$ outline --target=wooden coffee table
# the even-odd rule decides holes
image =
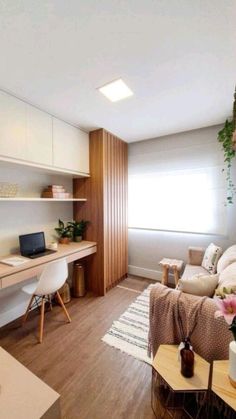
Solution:
[[[190,378],[183,377],[180,372],[180,363],[178,359],[178,346],[174,345],[161,345],[158,350],[152,364],[152,408],[157,418],[195,418],[199,418],[203,419],[208,417],[207,408],[207,399],[209,378],[210,364],[198,355],[195,354],[194,376]]]

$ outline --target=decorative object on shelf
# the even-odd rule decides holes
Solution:
[[[74,263],[73,272],[73,283],[72,288],[73,296],[77,298],[79,297],[83,297],[84,296],[86,292],[85,287],[84,268],[84,267],[80,262],[76,262]]]
[[[61,185],[48,185],[48,187],[43,190],[41,197],[43,198],[62,199],[67,199],[71,198],[71,194],[67,192],[66,192],[65,188]]]
[[[218,140],[222,145],[224,152],[224,161],[226,164],[227,195],[227,204],[233,204],[233,198],[236,192],[236,188],[231,178],[231,173],[232,161],[235,157],[236,153],[236,91],[235,89],[234,98],[233,111],[233,115],[232,120],[226,120],[223,128],[219,131],[218,136]]]
[[[234,341],[230,342],[229,349],[229,379],[232,385],[236,388],[236,296],[234,293],[223,298],[214,298],[219,308],[215,313],[215,317],[222,317],[222,315],[229,326],[229,330],[233,333]]]
[[[74,241],[77,242],[81,242],[83,238],[83,235],[89,223],[89,221],[82,220],[80,221],[76,221],[68,222],[68,226],[70,227],[73,237]]]
[[[7,182],[0,182],[0,197],[5,198],[11,197],[15,197],[18,191],[18,185],[16,184],[11,183]]]
[[[54,229],[57,233],[59,237],[59,242],[62,244],[69,244],[70,241],[72,236],[71,228],[67,225],[66,227],[65,223],[61,220],[59,218],[58,223],[58,227]]]

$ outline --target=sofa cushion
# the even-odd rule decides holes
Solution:
[[[217,273],[221,273],[225,268],[231,264],[231,263],[236,262],[236,245],[233,245],[226,250],[220,258],[217,265]]]
[[[218,274],[214,275],[210,275],[209,273],[205,274],[197,274],[192,277],[188,279],[184,279],[182,278],[179,280],[178,289],[183,292],[194,295],[201,296],[205,296],[212,297],[214,293],[218,283],[219,278]]]
[[[219,277],[219,281],[218,288],[230,288],[234,290],[236,290],[236,262],[235,262],[231,264],[220,273]]]
[[[182,277],[184,279],[188,279],[195,275],[196,274],[203,274],[207,275],[209,274],[207,270],[201,266],[195,265],[186,264]]]
[[[216,273],[217,265],[219,259],[222,253],[222,251],[221,247],[214,245],[216,244],[211,243],[207,248],[204,255],[202,263],[202,267],[204,267],[208,272],[212,274]]]

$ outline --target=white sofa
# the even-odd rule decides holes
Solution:
[[[233,245],[226,250],[222,255],[219,260],[217,264],[217,273],[219,276],[218,288],[224,288],[222,287],[231,288],[236,291],[236,245]],[[197,274],[204,274],[209,275],[209,272],[205,268],[201,266],[205,250],[205,249],[197,247],[189,247],[188,264],[186,264],[184,271],[181,278],[188,279],[192,277]]]
[[[198,305],[203,301],[202,297],[196,294],[192,295],[191,293],[183,292],[179,289],[171,289],[161,284],[156,284],[152,289],[150,295],[150,322],[149,341],[151,350],[154,357],[160,344],[179,344],[183,338],[183,332],[180,327],[179,314],[180,312],[185,337],[189,334],[190,327],[188,323],[194,323],[197,315],[197,322],[191,337],[191,342],[196,352],[209,362],[219,359],[228,359],[229,353],[229,344],[232,339],[232,335],[228,328],[227,324],[223,318],[215,318],[215,313],[217,306],[213,298],[205,298],[201,309],[197,310]],[[217,270],[219,274],[219,281],[218,286],[234,288],[236,292],[236,244],[227,249],[220,258],[217,265]],[[209,272],[201,266],[205,249],[197,248],[189,248],[189,262],[186,266],[182,277],[187,280],[196,274],[201,273],[210,276]]]

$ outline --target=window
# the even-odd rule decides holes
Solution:
[[[129,209],[128,213],[129,227],[134,228],[150,229],[211,234],[226,234],[226,226],[225,185],[222,173],[222,167],[217,159],[212,159],[212,149],[207,160],[206,153],[204,153],[204,159],[199,159],[198,164],[196,160],[196,154],[192,155],[192,164],[189,152],[185,153],[186,161],[181,152],[175,154],[176,158],[171,158],[172,164],[163,164],[163,153],[149,153],[143,156],[142,163],[137,165],[137,161],[141,161],[137,156],[131,157],[131,168],[129,176]],[[171,170],[170,166],[174,166],[174,170]],[[180,159],[181,165],[177,164]],[[161,156],[161,161],[157,158]]]

